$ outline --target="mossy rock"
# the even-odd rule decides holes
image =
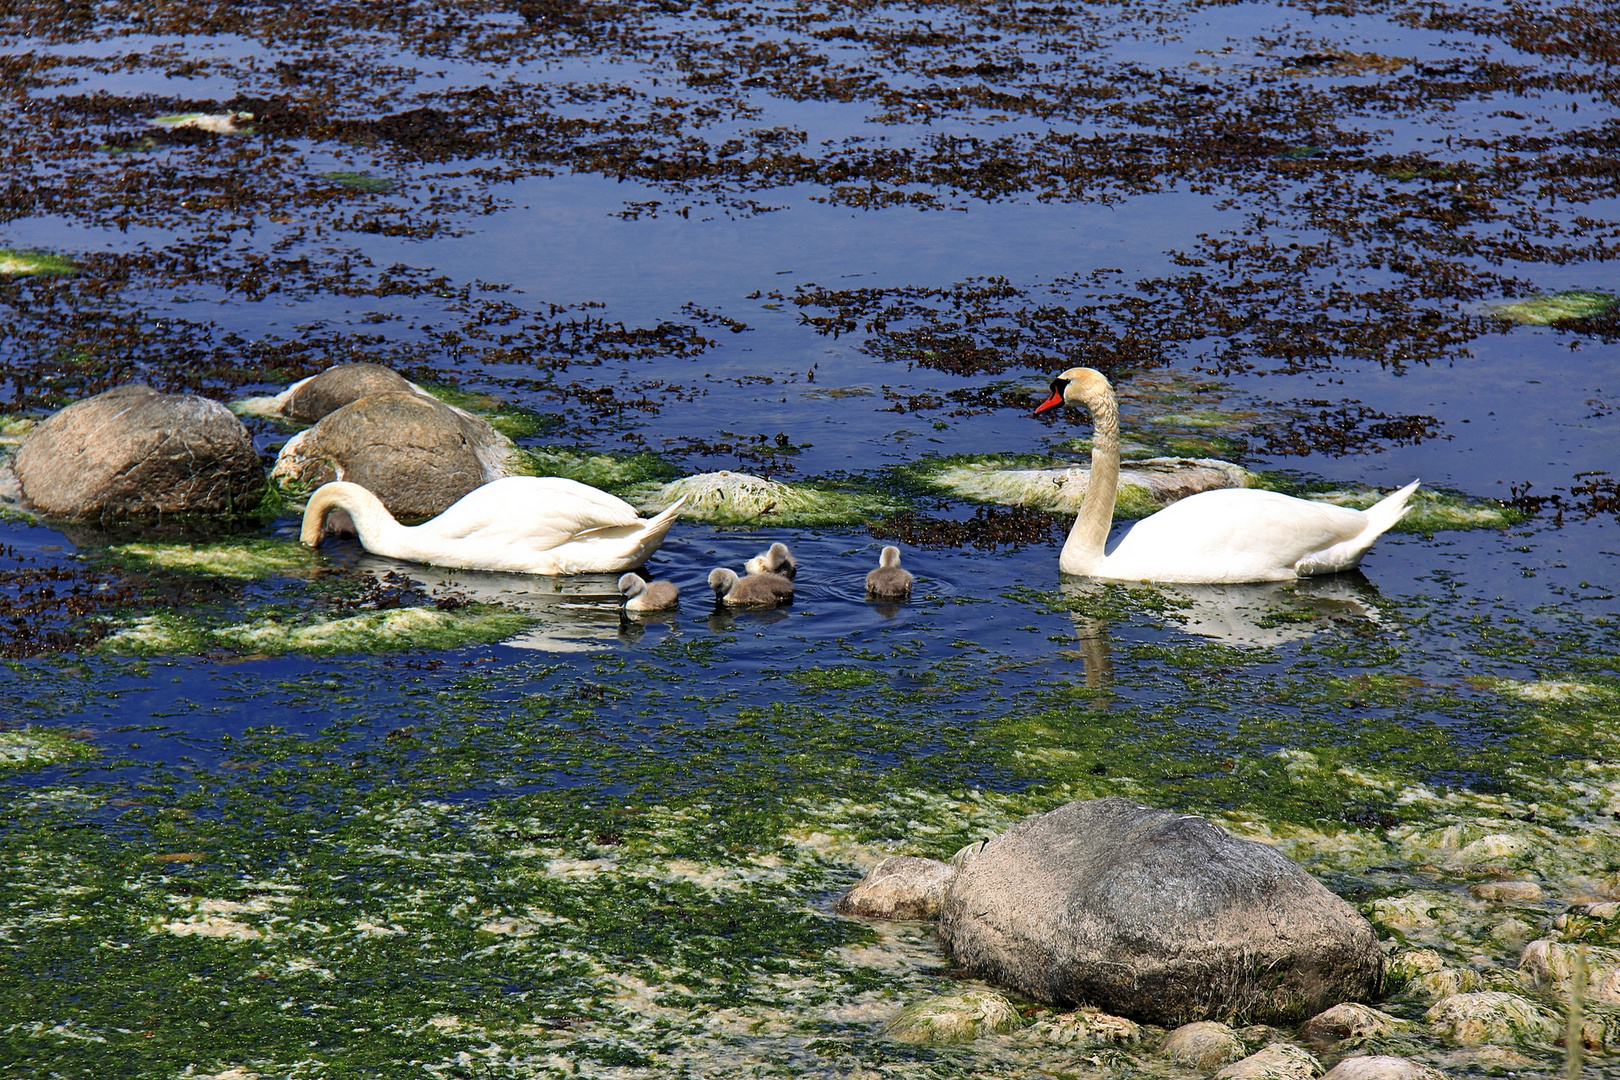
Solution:
[[[1488,528],[1501,529],[1522,523],[1527,516],[1515,507],[1495,500],[1475,498],[1459,492],[1421,487],[1409,498],[1407,515],[1390,531],[1426,535],[1441,531]],[[1315,501],[1364,510],[1389,494],[1370,487],[1337,487],[1320,482],[1302,482],[1280,473],[1258,473],[1256,486]]]
[[[1598,291],[1577,289],[1537,295],[1497,305],[1492,312],[1500,318],[1523,325],[1554,325],[1560,322],[1606,316],[1612,314],[1620,302],[1614,295]]]
[[[0,771],[38,768],[91,757],[97,752],[92,746],[54,730],[32,726],[19,731],[0,731]]]
[[[1090,464],[1057,462],[1032,465],[1028,459],[991,456],[975,458],[959,457],[943,459],[912,468],[911,473],[933,490],[975,502],[1028,507],[1060,513],[1077,513],[1089,484]],[[1192,494],[1215,489],[1250,486],[1251,473],[1237,465],[1212,459],[1152,458],[1122,463],[1114,513],[1115,520],[1138,520]]]
[[[1023,1021],[1015,1007],[1002,995],[986,991],[971,991],[952,995],[942,995],[908,1006],[889,1022],[886,1028],[888,1035],[897,1041],[916,1044],[933,1045],[968,1042],[985,1035],[1012,1031],[1023,1027]]]
[[[623,496],[637,486],[665,480],[677,474],[674,466],[652,452],[617,453],[578,447],[550,446],[520,448],[511,460],[510,468],[515,475],[556,476],[571,479]]]
[[[237,541],[196,545],[152,543],[129,543],[108,548],[108,556],[119,564],[135,570],[159,570],[184,574],[249,580],[292,575],[325,565],[325,561],[312,549],[293,541],[260,537]]]
[[[139,655],[174,655],[222,648],[276,655],[291,653],[316,655],[389,652],[414,649],[441,650],[498,642],[519,633],[533,624],[533,618],[497,607],[474,605],[452,610],[422,607],[401,608],[328,618],[264,616],[253,621],[213,627],[200,620],[176,613],[151,614],[129,622],[100,643],[104,652]]]
[[[0,275],[15,277],[32,276],[58,276],[74,274],[79,269],[66,257],[47,252],[19,249],[0,249]]]
[[[643,485],[628,492],[626,497],[643,512],[655,513],[683,498],[687,500],[682,510],[682,518],[720,525],[749,525],[767,523],[789,527],[843,526],[866,523],[908,508],[892,496],[851,486],[845,487],[819,482],[782,482],[739,472],[725,471],[690,476],[663,485]]]
[[[555,429],[562,423],[561,417],[510,404],[491,394],[432,383],[422,383],[419,387],[442,402],[470,413],[483,420],[509,439],[516,440],[533,437]]]

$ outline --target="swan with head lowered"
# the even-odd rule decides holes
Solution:
[[[415,527],[399,524],[376,495],[357,484],[341,481],[324,484],[311,496],[304,515],[301,541],[317,547],[327,532],[328,516],[339,510],[348,515],[364,549],[377,555],[448,567],[555,575],[625,571],[640,566],[660,545],[679,515],[683,499],[650,519],[643,519],[628,502],[577,481],[555,477],[509,477],[491,481],[471,491],[436,517]]]
[[[1037,414],[1064,404],[1083,406],[1093,415],[1094,433],[1090,478],[1079,514],[1062,550],[1059,567],[1063,573],[1104,579],[1182,583],[1234,583],[1287,580],[1354,569],[1377,538],[1404,517],[1417,480],[1362,511],[1249,488],[1218,489],[1191,495],[1131,525],[1109,550],[1106,546],[1117,494],[1120,460],[1118,410],[1113,388],[1103,374],[1080,367],[1065,371],[1051,382],[1051,396],[1036,409]]]

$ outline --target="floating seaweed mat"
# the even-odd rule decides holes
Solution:
[[[48,252],[14,249],[0,249],[0,275],[18,277],[40,275],[66,275],[76,273],[78,268],[66,257]]]
[[[254,114],[247,112],[230,112],[219,114],[194,113],[164,115],[153,118],[151,123],[165,128],[198,130],[216,134],[247,134],[251,131],[241,125],[254,118]]]
[[[1045,468],[1008,468],[997,461],[958,463],[945,466],[926,479],[931,487],[974,501],[1030,507],[1057,512],[1077,512],[1089,485],[1090,465],[1078,464]],[[1136,520],[1186,496],[1214,489],[1253,486],[1254,475],[1238,465],[1214,459],[1152,458],[1122,465],[1115,518]]]
[[[1613,313],[1620,302],[1613,294],[1589,290],[1567,290],[1558,292],[1538,295],[1497,305],[1491,311],[1502,319],[1525,325],[1548,325],[1564,321],[1600,317]]]
[[[666,484],[645,486],[629,494],[630,501],[645,513],[657,512],[684,497],[687,501],[682,517],[717,524],[749,524],[764,520],[788,526],[825,526],[855,524],[872,520],[876,516],[898,512],[906,507],[892,498],[876,492],[812,483],[787,483],[740,472],[722,471],[685,477]]]
[[[1438,531],[1483,528],[1503,528],[1523,521],[1526,514],[1512,506],[1492,500],[1477,500],[1459,493],[1421,488],[1409,499],[1407,515],[1394,527],[1394,531],[1425,534]],[[1307,493],[1302,496],[1312,500],[1365,510],[1388,493],[1370,489],[1360,489]]]
[[[271,616],[219,627],[180,613],[158,613],[133,620],[102,641],[100,648],[105,652],[142,655],[167,655],[229,648],[268,654],[301,653],[305,654],[368,653],[414,649],[451,649],[473,644],[490,644],[528,631],[533,621],[521,613],[471,606],[452,611],[420,607],[394,609],[326,619],[281,619]]]

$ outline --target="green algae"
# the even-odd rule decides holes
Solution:
[[[1555,325],[1560,322],[1600,317],[1612,314],[1620,302],[1612,293],[1588,290],[1565,290],[1553,293],[1542,294],[1496,305],[1491,311],[1499,318],[1522,325]]]
[[[753,525],[766,523],[788,527],[819,527],[864,524],[908,508],[907,504],[890,494],[853,482],[808,481],[792,482],[773,480],[740,472],[724,471],[694,475],[662,484],[642,484],[629,489],[626,496],[644,512],[657,512],[685,498],[681,517],[718,525]]]
[[[368,172],[345,171],[339,170],[319,174],[321,178],[329,180],[345,188],[368,194],[384,194],[395,186],[395,182],[389,178],[377,176]]]
[[[18,249],[0,249],[0,275],[15,277],[34,276],[63,276],[78,273],[78,268],[68,257],[48,252]]]
[[[512,470],[519,475],[558,476],[575,480],[622,496],[639,485],[662,481],[675,475],[676,469],[663,458],[650,452],[616,453],[578,447],[548,446],[520,448],[513,461]]]
[[[252,128],[241,126],[254,118],[253,113],[243,112],[212,113],[186,112],[152,117],[152,124],[171,129],[192,130],[218,134],[252,134]]]
[[[509,404],[492,394],[432,383],[423,383],[419,386],[440,401],[473,414],[488,423],[501,434],[514,441],[533,437],[554,430],[561,422],[560,417]]]
[[[282,618],[268,616],[221,626],[178,612],[155,613],[129,621],[101,642],[101,650],[116,654],[154,656],[202,652],[221,648],[275,655],[290,653],[313,655],[385,652],[412,649],[456,649],[470,644],[491,643],[512,637],[531,625],[533,620],[521,614],[489,606],[471,605],[451,611],[420,607],[385,610],[331,618],[291,613]]]
[[[897,471],[906,482],[977,503],[1022,506],[1062,513],[1076,513],[1083,501],[1090,466],[1037,455],[953,455],[902,467]],[[1237,465],[1210,460],[1148,459],[1123,463],[1113,516],[1115,520],[1136,520],[1150,515],[1177,499],[1202,490],[1246,485],[1251,474]]]
[[[21,730],[0,731],[0,771],[32,769],[95,757],[95,747],[55,729],[31,726]]]
[[[1449,490],[1421,487],[1409,498],[1407,515],[1390,531],[1426,535],[1442,531],[1478,529],[1501,529],[1523,523],[1527,518],[1523,511],[1509,504]],[[1357,509],[1366,509],[1389,493],[1371,488],[1348,488],[1321,481],[1300,480],[1288,474],[1269,472],[1257,475],[1257,486],[1295,496]]]
[[[317,552],[295,541],[257,537],[217,543],[195,544],[126,543],[107,548],[108,555],[118,564],[136,570],[154,570],[242,579],[256,579],[304,574],[325,564]]]

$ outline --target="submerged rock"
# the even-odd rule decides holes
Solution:
[[[1425,1018],[1438,1034],[1459,1044],[1472,1045],[1484,1043],[1551,1042],[1557,1038],[1563,1027],[1560,1017],[1548,1009],[1522,996],[1502,991],[1484,991],[1472,993],[1458,993],[1445,998],[1426,1011]]]
[[[512,444],[488,424],[423,394],[392,391],[370,395],[342,407],[286,442],[271,475],[282,483],[293,482],[308,490],[338,479],[354,482],[376,494],[397,518],[423,518],[435,516],[475,488],[506,475]]]
[[[1564,321],[1600,317],[1614,312],[1620,300],[1608,293],[1589,290],[1566,290],[1558,292],[1538,295],[1497,305],[1493,310],[1497,316],[1512,322],[1528,325],[1546,325]]]
[[[1445,1080],[1445,1074],[1434,1068],[1402,1057],[1381,1055],[1366,1055],[1343,1059],[1323,1076],[1323,1080]]]
[[[1390,961],[1388,973],[1391,978],[1405,984],[1408,990],[1435,1000],[1482,989],[1485,983],[1479,972],[1469,968],[1453,968],[1448,966],[1442,956],[1434,950],[1420,949],[1398,954]]]
[[[46,252],[10,249],[0,249],[0,275],[19,277],[39,275],[64,275],[76,273],[78,268],[66,257]]]
[[[1017,1011],[1005,997],[991,992],[973,991],[960,994],[939,996],[908,1006],[890,1021],[886,1028],[888,1035],[897,1041],[918,1044],[944,1044],[970,1041],[983,1035],[1013,1031],[1024,1025]]]
[[[1017,505],[1058,512],[1077,513],[1089,484],[1090,465],[1078,464],[1051,468],[1006,468],[993,461],[985,464],[966,463],[949,465],[935,472],[930,481],[933,487],[964,498],[1003,505]],[[1238,465],[1213,459],[1156,458],[1127,462],[1121,466],[1115,518],[1138,518],[1187,496],[1208,490],[1248,486],[1252,474]]]
[[[905,920],[926,919],[937,915],[946,888],[956,871],[951,866],[937,860],[906,856],[896,856],[884,860],[834,903],[833,910],[841,915],[880,919]]]
[[[646,513],[658,512],[682,498],[687,498],[683,518],[717,524],[748,524],[767,520],[775,524],[806,526],[866,523],[876,516],[902,508],[896,503],[874,493],[840,490],[816,484],[786,483],[744,473],[725,470],[691,476],[658,486],[641,489],[630,495],[630,501]]]
[[[1538,882],[1508,880],[1478,883],[1470,886],[1470,892],[1477,897],[1488,900],[1511,903],[1529,903],[1541,900],[1544,892]]]
[[[1302,1048],[1288,1043],[1274,1043],[1255,1053],[1228,1065],[1215,1073],[1215,1080],[1309,1080],[1321,1074],[1321,1066],[1314,1056]]]
[[[61,732],[44,728],[30,727],[24,730],[0,732],[0,770],[36,768],[92,756],[95,748]]]
[[[1301,1026],[1301,1036],[1320,1043],[1383,1036],[1408,1027],[1407,1023],[1379,1010],[1355,1002],[1344,1002],[1331,1007],[1308,1020]]]
[[[1235,1030],[1225,1024],[1212,1021],[1199,1021],[1180,1026],[1170,1033],[1161,1047],[1161,1053],[1182,1067],[1207,1074],[1243,1057],[1247,1052],[1244,1042]]]
[[[1119,797],[1077,802],[1026,820],[999,837],[963,850],[941,911],[940,938],[959,965],[976,975],[1043,1002],[1066,1005],[1084,1002],[1141,1022],[1170,1025],[1205,1019],[1243,1017],[1256,1022],[1292,1021],[1338,1002],[1375,996],[1382,986],[1383,960],[1373,929],[1355,910],[1271,846],[1235,838],[1203,818],[1149,808]]]
[[[258,504],[265,486],[264,473],[246,428],[221,404],[195,395],[161,394],[145,385],[126,385],[71,405],[40,423],[18,451],[13,466],[25,499],[44,516],[107,522],[193,513],[220,513],[249,510]]]
[[[1041,1020],[1029,1029],[1031,1036],[1046,1042],[1079,1047],[1094,1046],[1127,1046],[1141,1043],[1142,1027],[1127,1018],[1112,1015],[1095,1009],[1082,1008]]]
[[[1560,998],[1569,999],[1573,982],[1578,979],[1583,983],[1585,1000],[1602,1004],[1620,1005],[1620,949],[1583,945],[1574,945],[1549,939],[1539,939],[1526,944],[1518,967],[1538,985]]]
[[[231,134],[244,133],[246,129],[242,125],[254,119],[254,114],[249,112],[230,112],[218,114],[197,113],[193,112],[153,117],[152,124],[172,129],[187,129],[204,131],[216,134]]]

